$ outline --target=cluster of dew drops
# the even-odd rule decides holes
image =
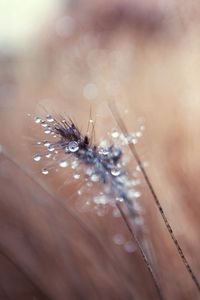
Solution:
[[[80,163],[77,157],[73,156],[79,149],[79,144],[75,141],[68,141],[66,148],[58,142],[59,135],[55,130],[56,121],[52,115],[49,114],[44,117],[34,116],[34,122],[42,126],[43,132],[46,135],[51,136],[51,141],[46,139],[36,142],[36,145],[43,147],[43,151],[40,152],[33,155],[33,160],[38,163],[44,156],[47,160],[51,158],[52,163],[45,167],[41,171],[43,175],[48,175],[51,168],[55,169],[55,167],[64,168],[70,167],[73,172],[72,180],[79,180],[81,176],[79,171]],[[132,178],[130,179],[125,175],[121,177],[122,168],[125,169],[128,164],[130,159],[130,155],[123,155],[123,159],[115,168],[111,169],[111,175],[117,177],[119,176],[127,190],[129,197],[134,197],[134,206],[137,211],[142,212],[141,207],[138,201],[141,195],[141,192],[135,188],[140,185],[140,180],[138,174],[141,171],[138,165],[132,172]],[[100,191],[93,197],[92,201],[95,206],[95,210],[98,216],[104,216],[109,210],[108,205],[112,207],[112,216],[116,218],[120,216],[120,212],[114,204],[117,201],[123,202],[123,199],[116,197],[114,202],[106,193],[106,186],[104,192]],[[126,136],[115,129],[107,133],[109,138],[116,147],[115,151],[127,146],[130,142],[136,144],[139,138],[141,138],[145,129],[143,122],[140,121],[139,128],[137,131]],[[85,178],[86,184],[82,186],[82,188],[77,190],[77,195],[81,196],[87,189],[91,191],[92,186],[99,181],[99,177],[94,171],[91,166],[85,166]],[[113,236],[113,240],[116,245],[123,246],[124,250],[130,253],[136,251],[136,244],[132,241],[127,241],[123,234],[118,233]],[[99,155],[109,155],[109,146],[110,144],[106,138],[100,142],[98,149]],[[135,222],[139,224],[142,223],[142,218],[139,216]],[[91,203],[87,200],[84,204],[87,206]],[[93,119],[88,121],[92,123]],[[81,165],[83,166],[83,161]]]
[[[33,157],[34,161],[39,162],[44,155],[47,158],[51,158],[56,161],[56,155],[60,153],[59,152],[60,149],[56,149],[57,147],[56,143],[52,141],[45,140],[43,141],[39,141],[38,140],[37,145],[45,146],[46,150],[45,154],[43,155],[40,153],[34,154]],[[55,132],[54,128],[50,125],[55,122],[54,118],[50,115],[46,115],[46,120],[41,118],[42,117],[35,117],[34,120],[36,124],[40,124],[43,128],[45,134],[50,134],[55,138],[59,136],[55,133]],[[78,142],[74,141],[70,141],[72,142],[69,142],[66,149],[65,150],[67,154],[67,152],[74,153],[79,150]],[[59,161],[59,165],[61,168],[65,168],[69,165],[67,161],[68,160],[62,159],[60,160]],[[42,174],[45,175],[49,174],[49,172],[48,168],[43,168],[42,170]],[[77,167],[77,165],[74,160],[72,164],[72,169],[76,169],[74,168]],[[77,177],[79,176],[75,176],[75,178]]]

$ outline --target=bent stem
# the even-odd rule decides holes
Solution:
[[[133,230],[132,227],[129,222],[125,215],[121,206],[119,202],[116,202],[116,205],[119,210],[122,217],[127,227],[133,238],[136,243],[142,257],[149,272],[151,276],[158,294],[160,300],[162,300],[164,299],[158,282],[152,267],[141,245],[139,240]],[[125,203],[129,211],[130,211],[130,209],[129,205],[128,205],[125,200]]]
[[[171,226],[167,219],[167,218],[161,204],[159,199],[154,189],[149,177],[146,172],[139,156],[133,143],[128,143],[130,150],[134,157],[139,167],[147,185],[152,195],[154,201],[159,211],[167,229],[172,240],[177,250],[182,261],[190,276],[197,288],[200,294],[200,284],[191,267],[187,259],[184,254],[179,242],[178,241],[174,234]],[[109,103],[109,107],[113,116],[117,123],[119,127],[125,136],[129,133],[128,132],[124,123],[120,116],[118,111],[114,103]]]

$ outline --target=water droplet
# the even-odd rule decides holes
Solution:
[[[116,197],[116,201],[119,202],[123,202],[125,200],[121,197]]]
[[[141,192],[139,191],[135,191],[134,193],[134,197],[137,198],[139,198],[141,196]]]
[[[119,132],[115,129],[113,129],[111,133],[111,136],[114,138],[118,138],[119,136]]]
[[[91,182],[87,182],[86,186],[87,184],[87,187],[91,188],[93,185],[93,183]]]
[[[78,190],[77,193],[78,195],[82,195],[82,190]]]
[[[53,152],[55,150],[55,146],[52,144],[51,143],[48,147],[48,151]]]
[[[142,163],[142,165],[145,169],[146,168],[149,166],[149,162],[147,161],[146,161]]]
[[[144,131],[145,130],[145,126],[143,125],[141,125],[140,128],[141,131]]]
[[[136,171],[141,172],[141,168],[138,164],[136,167]]]
[[[79,164],[78,160],[73,160],[71,163],[71,167],[72,169],[76,169],[77,168]]]
[[[118,233],[119,234],[115,234],[113,237],[113,240],[115,244],[119,245],[123,245],[125,241],[125,239],[123,235]]]
[[[79,150],[79,146],[77,142],[76,141],[72,141],[70,142],[69,142],[68,146],[68,150],[73,153]]]
[[[33,155],[34,162],[35,161],[40,161],[41,159],[41,155],[40,154],[37,154]]]
[[[99,196],[95,196],[94,199],[94,203],[99,204],[107,204],[109,201],[108,197],[105,195],[97,195]]]
[[[38,145],[41,145],[42,143],[43,142],[39,141],[35,143]]]
[[[65,168],[68,166],[68,162],[64,160],[61,160],[59,164],[60,167]]]
[[[131,198],[139,198],[141,196],[141,192],[139,191],[137,191],[133,189],[134,190],[129,190],[128,193],[128,197]]]
[[[78,180],[80,178],[80,174],[75,174],[73,175],[74,179]]]
[[[44,133],[48,134],[51,133],[51,130],[48,126],[46,129],[45,127]]]
[[[106,155],[110,154],[109,153],[109,149],[107,148],[102,148],[99,150],[99,154]]]
[[[41,124],[43,127],[47,127],[49,125],[44,121],[42,121]]]
[[[40,122],[41,124],[42,120],[40,117],[35,117],[34,119],[35,123],[39,124]]]
[[[46,141],[45,140],[44,145],[45,147],[49,147],[51,145],[50,142]]]
[[[42,174],[46,175],[50,172],[45,168],[43,169],[42,170]]]
[[[50,123],[54,121],[53,117],[51,115],[47,115],[46,118],[47,122],[51,122]]]
[[[133,145],[137,144],[138,140],[135,138],[134,137],[131,141],[131,143],[135,144]]]
[[[100,143],[100,147],[103,148],[108,148],[109,146],[109,145],[108,141],[104,139],[104,141],[103,139]]]
[[[124,248],[126,252],[131,253],[136,251],[137,249],[137,248],[136,244],[132,241],[128,241],[124,244]]]
[[[46,158],[50,158],[51,157],[51,153],[47,153],[49,154],[46,154]]]
[[[130,184],[130,186],[136,186],[141,184],[141,180],[139,179],[134,179],[129,182]]]
[[[109,153],[109,149],[105,148],[102,149],[102,154],[104,155],[108,155]]]
[[[121,172],[121,170],[117,168],[113,168],[112,170],[111,168],[111,174],[114,176],[119,176]]]
[[[87,174],[85,175],[91,176],[93,173],[93,169],[91,168],[87,168],[85,173]]]
[[[100,181],[99,180],[99,176],[96,174],[92,174],[91,177],[91,181],[96,182]]]
[[[142,132],[141,131],[137,131],[139,132],[136,132],[136,137],[138,137],[138,138],[142,136]]]

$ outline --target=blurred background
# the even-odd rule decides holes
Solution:
[[[0,158],[0,237],[0,299],[120,299],[158,299],[154,285],[137,250],[118,240],[115,244],[112,237],[116,232],[122,234],[129,242],[130,236],[122,220],[108,215],[100,219],[92,210],[81,215],[74,204],[76,199],[76,185],[58,192],[58,187],[65,179],[53,172],[47,180],[40,172],[41,167],[33,163],[32,156],[35,152],[34,140],[40,138],[40,131],[26,114],[41,115],[47,112],[64,113],[73,118],[81,128],[86,129],[90,110],[95,121],[95,136],[97,144],[113,128],[118,127],[108,107],[108,101],[115,101],[129,132],[134,131],[141,119],[145,122],[146,132],[137,146],[142,161],[149,161],[147,171],[174,231],[198,279],[200,280],[199,200],[200,148],[199,138],[200,108],[200,37],[200,5],[198,1],[168,0],[70,0],[50,0],[36,1],[0,0],[0,142],[4,150]],[[151,261],[165,299],[175,300],[199,299],[199,292],[184,267],[170,238],[144,181],[142,181],[140,204],[144,212],[142,228],[145,238],[145,249]],[[70,201],[65,200],[73,194]]]

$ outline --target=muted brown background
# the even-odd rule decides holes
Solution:
[[[90,107],[96,121],[96,142],[100,141],[107,131],[116,125],[107,106],[107,100],[115,100],[128,130],[133,131],[137,126],[137,120],[141,117],[145,119],[146,132],[137,148],[142,160],[150,162],[147,170],[176,235],[196,275],[200,277],[199,252],[200,248],[199,237],[199,99],[200,94],[199,81],[199,22],[200,8],[197,1],[191,1],[187,4],[183,1],[168,2],[162,1],[73,1],[73,2],[61,10],[60,15],[43,27],[40,33],[22,54],[3,52],[1,55],[0,88],[1,116],[1,143],[18,165],[14,163],[2,154],[0,163],[1,217],[0,235],[1,267],[0,277],[1,299],[158,299],[151,279],[138,252],[129,254],[112,242],[112,235],[119,230],[128,236],[127,229],[121,220],[114,220],[109,215],[100,219],[93,211],[81,215],[74,207],[75,197],[68,201],[76,186],[58,193],[57,186],[61,185],[64,178],[52,173],[47,179],[40,175],[40,166],[36,166],[32,161],[32,156],[35,151],[31,141],[41,134],[32,124],[26,113],[41,114],[44,106],[49,111],[63,112],[75,118],[81,128],[86,128]],[[144,230],[150,247],[153,266],[159,280],[165,299],[199,299],[196,288],[184,267],[168,235],[150,194],[143,182],[141,204],[145,209]],[[71,32],[60,32],[58,22],[66,15],[71,17]],[[88,83],[96,85],[96,98],[88,100],[83,91]],[[27,172],[39,182],[37,183],[27,176]]]

